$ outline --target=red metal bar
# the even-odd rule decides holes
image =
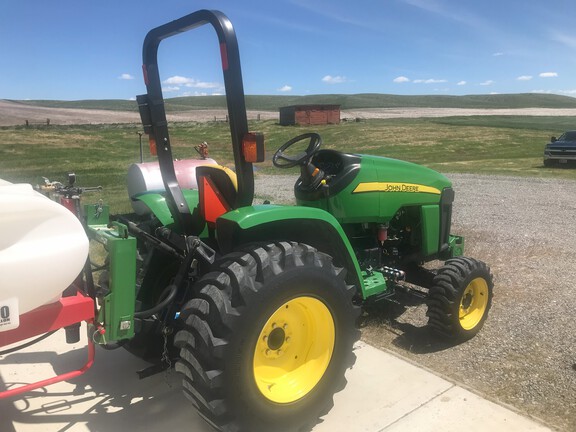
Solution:
[[[91,321],[94,317],[94,302],[92,298],[86,296],[79,292],[76,296],[62,297],[59,301],[46,305],[40,307],[20,316],[20,324],[18,328],[10,330],[4,332],[0,332],[0,347],[12,344],[20,341],[74,324],[84,321]]]
[[[94,300],[78,292],[76,296],[64,297],[57,302],[43,306],[20,316],[20,324],[18,328],[0,333],[0,347],[4,346],[55,330],[85,321],[92,324],[94,320]],[[37,382],[0,392],[0,399],[16,396],[26,392],[59,382],[75,378],[86,372],[94,364],[95,348],[92,338],[88,337],[88,360],[82,368]]]
[[[93,365],[95,356],[95,347],[93,342],[89,337],[88,342],[88,359],[85,365],[81,368],[77,370],[58,375],[57,376],[29,384],[20,386],[16,388],[10,389],[0,392],[0,400],[11,397],[20,395],[24,393],[56,383],[73,379],[83,374]]]

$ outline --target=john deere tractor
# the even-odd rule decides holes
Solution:
[[[345,387],[345,372],[355,361],[353,346],[359,337],[357,322],[364,304],[394,298],[397,292],[416,286],[426,297],[430,329],[438,335],[462,342],[479,332],[490,309],[493,285],[489,267],[479,260],[463,257],[464,238],[450,234],[454,192],[448,178],[427,168],[400,160],[321,149],[322,139],[316,132],[300,135],[283,144],[272,157],[277,168],[300,167],[300,175],[294,186],[296,205],[254,204],[254,164],[265,159],[263,136],[248,129],[237,40],[231,23],[221,12],[202,10],[151,30],[143,41],[143,69],[147,93],[137,98],[144,129],[159,157],[154,169],[140,163],[130,181],[141,184],[130,192],[136,212],[129,215],[109,217],[105,205],[86,206],[89,236],[106,246],[109,256],[93,278],[87,271],[86,288],[99,307],[92,339],[108,347],[122,346],[156,364],[143,375],[167,368],[172,362],[182,378],[184,392],[204,419],[221,431],[289,431],[310,427],[331,408],[334,393]],[[219,41],[235,170],[226,169],[210,159],[174,163],[157,60],[158,46],[163,39],[205,25],[213,26]],[[437,270],[428,270],[423,264],[437,260],[445,263]],[[183,170],[191,175],[182,181]],[[155,174],[161,183],[154,185]]]

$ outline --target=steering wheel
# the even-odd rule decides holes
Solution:
[[[274,154],[272,159],[273,165],[279,168],[290,168],[299,165],[304,166],[318,150],[322,144],[322,140],[319,134],[315,133],[305,133],[291,139],[281,146]],[[288,148],[297,143],[307,139],[309,139],[309,143],[305,151],[295,156],[290,156],[284,153]]]

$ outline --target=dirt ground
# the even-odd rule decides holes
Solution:
[[[32,124],[40,123],[45,124],[48,118],[53,125],[90,124],[129,123],[140,123],[138,112],[38,107],[0,99],[0,126],[25,125],[27,120]],[[543,116],[576,116],[576,109],[523,108],[519,109],[467,109],[445,108],[375,108],[369,109],[343,110],[341,114],[341,119],[407,118],[459,116],[488,115],[520,115]],[[196,110],[172,114],[168,114],[168,120],[172,122],[179,121],[196,121],[200,122],[226,118],[227,110]],[[248,111],[248,119],[255,119],[278,119],[278,112],[266,111]]]

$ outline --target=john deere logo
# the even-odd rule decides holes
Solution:
[[[354,189],[353,193],[380,192],[394,192],[417,193],[435,194],[440,195],[441,191],[435,188],[429,186],[417,184],[403,183],[379,182],[367,182],[365,183],[361,183]]]

